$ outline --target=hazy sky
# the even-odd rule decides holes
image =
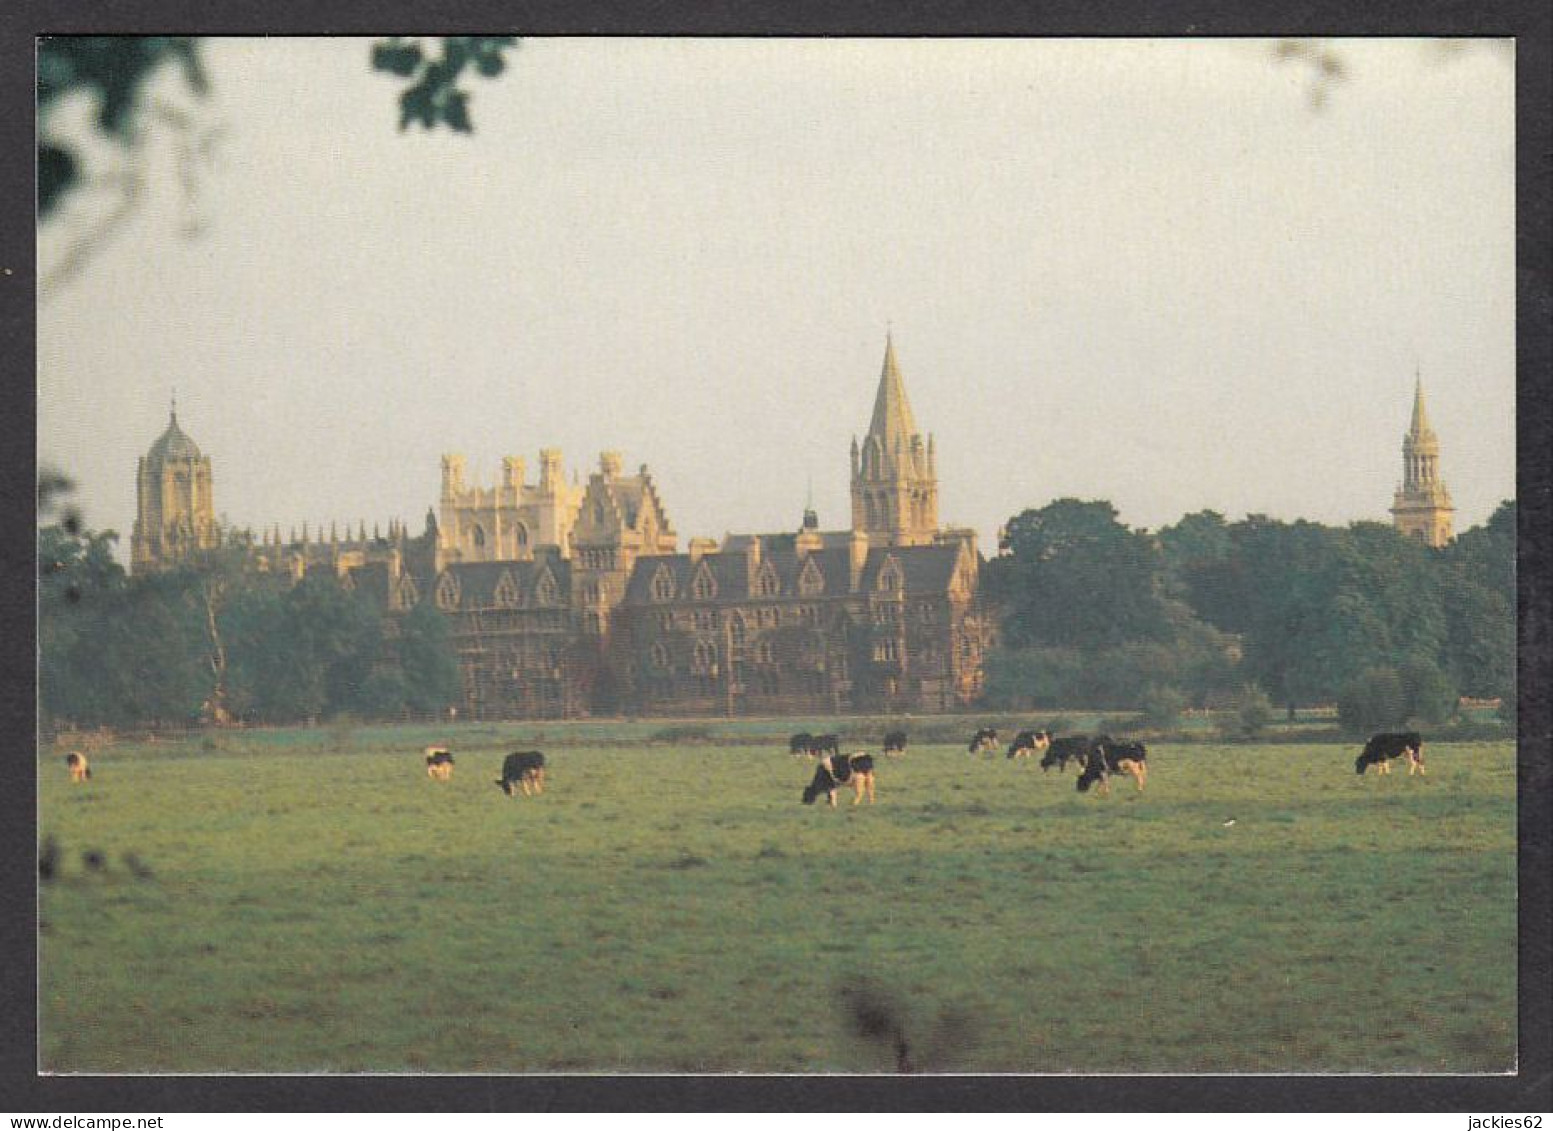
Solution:
[[[460,450],[478,481],[493,483],[503,457],[557,446],[584,476],[607,447],[651,468],[680,537],[796,528],[809,482],[824,527],[848,524],[848,446],[867,426],[889,325],[918,425],[936,435],[942,519],[979,528],[985,549],[1008,516],[1063,496],[1111,499],[1127,523],[1155,528],[1201,508],[1339,523],[1387,517],[1419,370],[1462,530],[1514,495],[1514,59],[1501,43],[1452,50],[1421,40],[1329,42],[1345,69],[1316,106],[1309,62],[1276,59],[1270,41],[525,39],[499,80],[469,79],[476,134],[397,132],[398,80],[368,70],[368,41],[255,39],[208,43],[212,96],[199,103],[168,81],[165,98],[191,111],[215,158],[183,189],[171,128],[154,129],[143,205],[76,273],[45,288],[39,311],[39,456],[72,474],[89,526],[119,530],[127,557],[137,460],[163,430],[174,387],[182,426],[213,460],[217,509],[238,525],[420,520],[439,492],[439,455]],[[43,276],[100,203],[89,199],[41,235]]]

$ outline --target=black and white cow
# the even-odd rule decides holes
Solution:
[[[797,756],[808,756],[813,739],[813,736],[807,732],[800,732],[791,736],[789,750],[790,754]]]
[[[1409,767],[1409,777],[1416,773],[1426,776],[1423,755],[1423,746],[1420,734],[1416,732],[1376,734],[1369,739],[1363,751],[1355,761],[1356,774],[1363,775],[1370,765],[1375,765],[1380,774],[1390,774],[1390,760],[1399,757],[1406,757]]]
[[[1007,751],[1007,758],[1012,759],[1031,756],[1038,753],[1044,753],[1050,746],[1052,739],[1050,733],[1044,730],[1035,731],[1027,730],[1018,733]]]
[[[1087,761],[1093,742],[1087,735],[1070,735],[1057,738],[1051,738],[1040,762],[1041,770],[1046,771],[1054,767],[1065,771],[1068,761],[1077,761],[1081,768]]]
[[[998,744],[998,732],[996,728],[984,728],[975,731],[968,746],[968,752],[972,754],[980,754],[995,751]]]
[[[826,755],[839,756],[839,736],[835,734],[811,735],[807,753],[813,757],[822,757]]]
[[[860,752],[851,754],[823,756],[820,760],[811,783],[802,791],[803,804],[811,804],[822,794],[827,795],[830,807],[836,807],[836,795],[840,786],[850,782],[854,790],[854,806],[860,804],[866,792],[869,804],[873,804],[875,797],[875,780],[874,758],[869,754]]]
[[[524,796],[543,793],[546,761],[544,753],[536,751],[510,753],[504,759],[501,778],[495,782],[509,797],[514,795],[514,786],[520,787]]]
[[[429,746],[424,749],[427,775],[434,780],[446,781],[450,779],[454,763],[453,753],[445,746]]]
[[[1109,779],[1112,774],[1122,773],[1133,775],[1140,793],[1144,788],[1147,776],[1146,747],[1141,743],[1116,743],[1107,736],[1101,736],[1092,743],[1076,785],[1079,792],[1087,792],[1092,784],[1099,782],[1101,795],[1109,796]]]
[[[893,731],[885,734],[883,741],[883,753],[888,756],[898,756],[903,755],[907,745],[908,737],[905,731]]]

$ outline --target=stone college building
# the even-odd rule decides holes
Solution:
[[[974,531],[940,527],[934,443],[917,429],[892,343],[888,338],[868,430],[850,452],[851,522],[847,530],[821,530],[811,508],[792,531],[690,540],[685,553],[647,466],[625,475],[620,454],[605,451],[584,484],[567,480],[559,450],[541,450],[537,484],[528,483],[523,459],[504,458],[500,478],[491,488],[467,484],[463,456],[443,456],[440,502],[415,537],[397,520],[383,533],[270,530],[244,537],[256,569],[298,580],[310,570],[330,569],[349,587],[369,593],[393,614],[430,600],[450,617],[462,673],[461,718],[571,718],[583,714],[700,715],[938,712],[966,706],[978,696],[990,624],[978,598],[979,557]],[[140,464],[131,569],[142,574],[193,560],[216,543],[210,461],[178,426],[176,415]]]

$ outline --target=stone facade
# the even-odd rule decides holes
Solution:
[[[695,539],[680,553],[677,535],[647,465],[626,476],[619,453],[605,451],[585,484],[566,483],[559,450],[542,449],[538,484],[526,484],[523,460],[508,456],[495,487],[469,486],[463,456],[444,455],[439,507],[414,538],[396,521],[386,535],[322,530],[242,536],[256,569],[299,580],[313,569],[329,569],[349,587],[374,594],[393,615],[430,600],[449,616],[464,684],[458,713],[465,718],[550,718],[604,712],[668,715],[942,711],[967,705],[978,696],[989,625],[978,599],[979,557],[974,532],[939,527],[934,441],[917,430],[892,342],[888,339],[868,431],[851,451],[851,528],[823,532],[811,508],[794,532]],[[174,423],[141,464],[142,513],[148,530],[176,530],[180,541],[147,542],[147,561],[167,561],[168,548],[199,537],[211,509],[209,464]],[[176,491],[159,487],[169,473]],[[163,509],[147,512],[147,497]]]
[[[525,484],[525,463],[521,457],[504,457],[500,481],[490,489],[465,484],[466,462],[462,454],[443,455],[437,546],[437,569],[451,563],[531,560],[539,547],[560,547],[564,555],[569,553],[569,535],[580,505],[583,489],[565,481],[561,451],[543,448],[540,453],[540,470],[538,484]]]
[[[1453,539],[1453,507],[1449,493],[1439,474],[1439,445],[1437,437],[1429,422],[1420,378],[1415,383],[1415,398],[1409,431],[1403,439],[1404,476],[1395,493],[1391,512],[1396,530],[1435,548],[1443,547]]]

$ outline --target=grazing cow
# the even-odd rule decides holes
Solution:
[[[836,807],[836,796],[839,786],[850,782],[854,790],[854,806],[860,804],[866,791],[869,804],[873,804],[875,797],[875,773],[873,755],[861,752],[851,754],[827,756],[820,758],[813,781],[802,791],[803,804],[811,804],[822,794],[827,794],[830,807]]]
[[[1044,753],[1050,746],[1052,739],[1050,733],[1044,730],[1036,731],[1027,730],[1019,732],[1007,751],[1007,758],[1012,759],[1029,756],[1039,753]]]
[[[806,732],[801,732],[791,736],[789,749],[791,754],[795,756],[807,756],[810,752],[813,736]]]
[[[998,741],[998,731],[994,728],[980,728],[974,734],[968,746],[968,752],[972,754],[978,754],[995,751]]]
[[[883,753],[888,756],[898,756],[903,754],[907,745],[908,735],[903,731],[893,731],[885,734],[883,742]]]
[[[1146,747],[1141,743],[1116,743],[1103,735],[1092,744],[1076,784],[1079,792],[1086,792],[1095,781],[1100,783],[1102,795],[1109,796],[1109,779],[1112,774],[1122,773],[1134,776],[1140,793],[1144,788],[1147,776]]]
[[[839,756],[839,736],[835,734],[809,736],[810,740],[807,752],[811,757],[821,757],[825,755]]]
[[[1380,774],[1390,774],[1390,760],[1399,757],[1406,757],[1409,765],[1409,777],[1416,773],[1426,776],[1423,757],[1421,736],[1416,732],[1376,734],[1369,739],[1363,751],[1355,761],[1356,773],[1362,776],[1370,765],[1376,765]]]
[[[65,761],[68,768],[72,783],[83,783],[91,778],[91,771],[86,755],[78,751],[73,751],[66,754]]]
[[[514,785],[520,787],[524,796],[543,793],[546,760],[543,753],[536,751],[510,753],[504,759],[501,778],[495,782],[509,797],[514,795]]]
[[[1082,769],[1087,760],[1092,744],[1091,739],[1086,735],[1073,735],[1057,738],[1050,738],[1040,763],[1043,772],[1055,767],[1064,771],[1069,760],[1075,760]]]
[[[448,781],[451,777],[454,761],[453,753],[445,746],[429,746],[424,749],[427,773],[429,777],[435,780]]]

